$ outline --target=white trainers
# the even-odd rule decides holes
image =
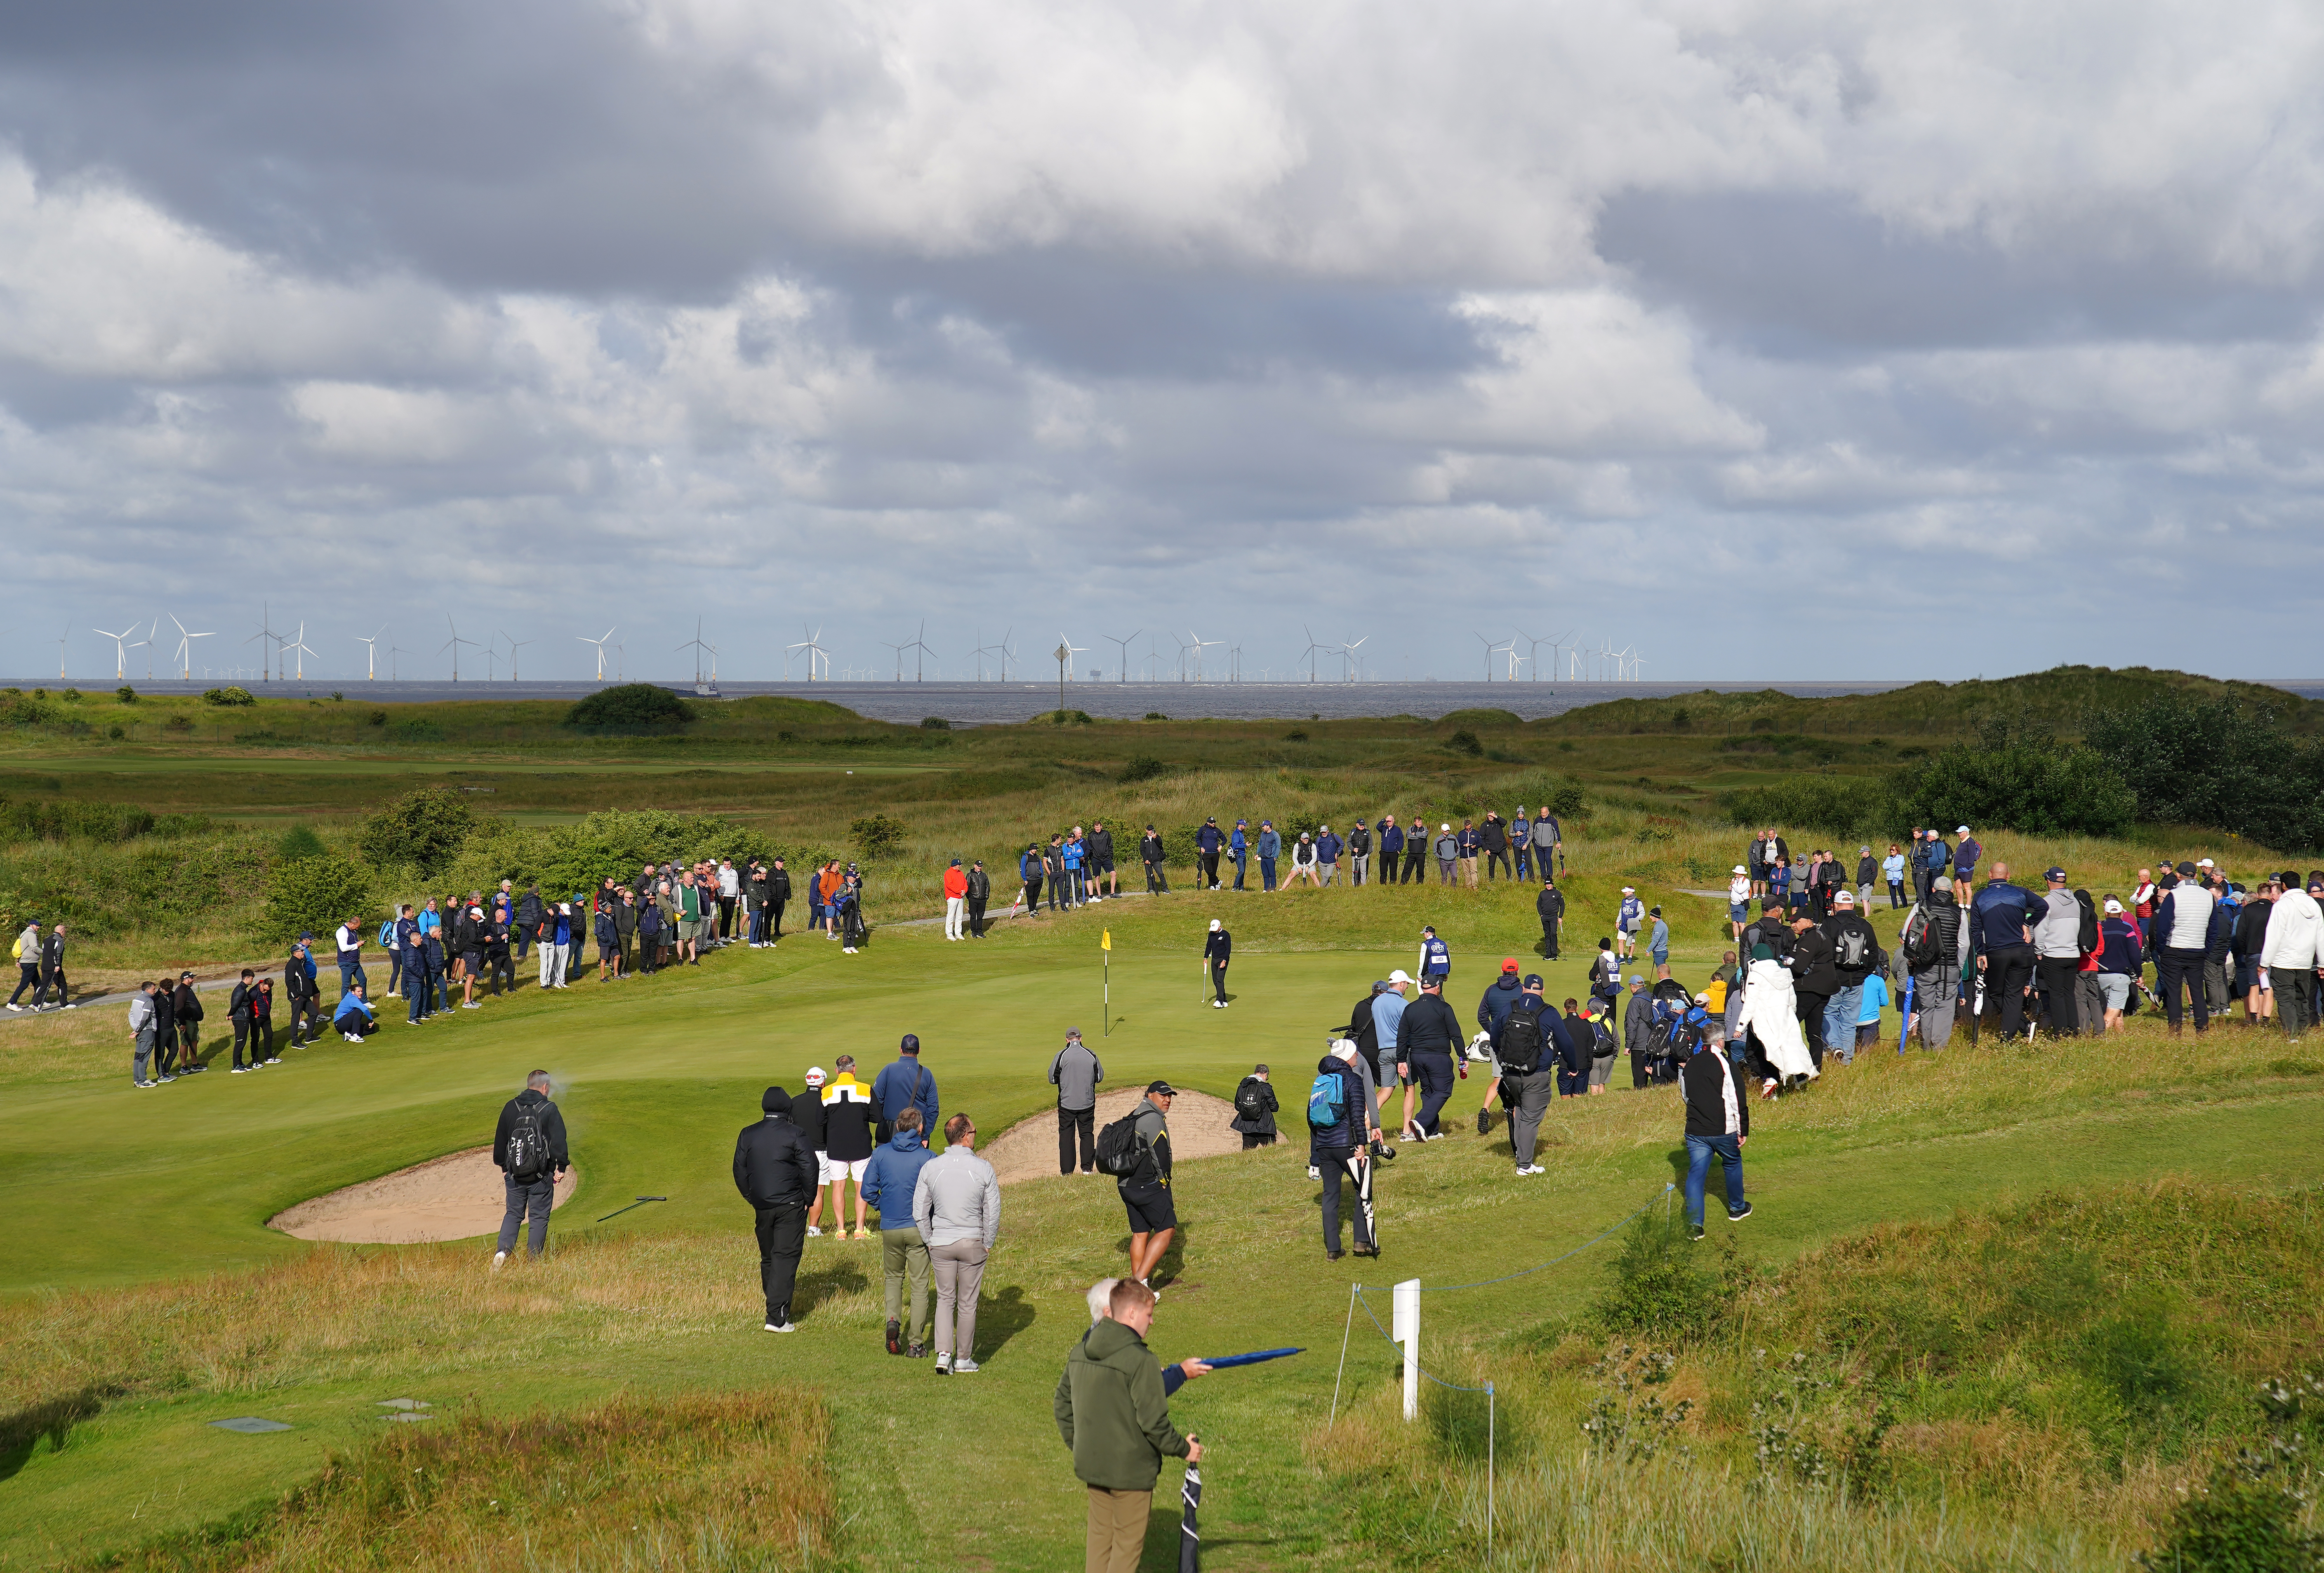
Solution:
[[[819,1227],[811,1225],[806,1230],[807,1236],[810,1237],[821,1237],[824,1232]]]
[[[973,1360],[955,1356],[951,1361],[948,1369],[953,1375],[977,1374],[980,1368]]]
[[[231,1067],[231,1074],[240,1074],[244,1073],[246,1067],[238,1064]]]
[[[504,1251],[495,1251],[491,1262],[491,1267],[494,1270],[500,1269],[507,1260],[508,1253]]]
[[[173,1082],[177,1078],[175,1074],[165,1074],[158,1079],[159,1084],[166,1084]]]
[[[939,1351],[935,1357],[934,1372],[937,1375],[950,1375],[953,1357]]]
[[[770,1321],[764,1324],[764,1330],[775,1333],[790,1333],[797,1330],[794,1323],[787,1320],[779,1324]]]

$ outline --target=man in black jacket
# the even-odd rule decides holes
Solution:
[[[538,937],[544,913],[544,906],[539,894],[537,883],[529,883],[525,893],[518,898],[514,911],[515,931],[515,960],[520,962],[523,961],[530,945]]]
[[[1882,954],[1877,934],[1868,920],[1857,911],[1854,893],[1843,888],[1834,894],[1834,912],[1819,925],[1820,934],[1833,946],[1836,985],[1823,1010],[1823,1039],[1827,1048],[1838,1052],[1843,1063],[1852,1063],[1858,1022],[1867,978],[1881,965]]]
[[[1233,1099],[1234,1115],[1230,1127],[1241,1136],[1243,1150],[1274,1144],[1278,1134],[1274,1117],[1280,1107],[1270,1081],[1268,1067],[1263,1062],[1257,1064],[1253,1072],[1241,1080]],[[1359,1088],[1359,1103],[1365,1101]]]
[[[180,1040],[180,1061],[189,1070],[200,1064],[200,1025],[206,1015],[194,984],[193,974],[189,970],[180,972],[172,995],[172,1016]]]
[[[46,1007],[44,1004],[48,991],[52,987],[56,989],[58,1008],[78,1008],[69,1000],[64,958],[66,941],[66,924],[58,923],[42,944],[41,953],[42,970],[40,986],[35,997],[34,1008],[37,1012]]]
[[[1355,1247],[1359,1256],[1379,1256],[1370,1202],[1370,1173],[1366,1144],[1367,1118],[1363,1110],[1370,1099],[1355,1062],[1352,1041],[1343,1039],[1318,1062],[1318,1076],[1332,1075],[1339,1083],[1340,1119],[1333,1125],[1311,1124],[1310,1165],[1322,1182],[1323,1229],[1327,1260],[1335,1261],[1342,1257],[1340,1219],[1342,1176],[1351,1180],[1355,1192],[1353,1213]]]
[[[484,918],[482,927],[484,962],[489,980],[489,991],[495,998],[504,991],[512,994],[514,990],[514,974],[511,951],[511,925],[503,908],[496,901]]]
[[[1148,824],[1140,842],[1140,856],[1145,868],[1148,895],[1168,894],[1166,866],[1166,853],[1163,842],[1152,824]]]
[[[229,1016],[234,1035],[232,1052],[232,1073],[239,1073],[244,1069],[244,1057],[245,1043],[249,1044],[254,1057],[263,1060],[263,1051],[255,1041],[256,984],[253,969],[241,970],[240,977],[229,998]]]
[[[548,1095],[551,1079],[546,1070],[536,1070],[528,1076],[526,1087],[503,1108],[493,1142],[493,1162],[503,1172],[506,1205],[492,1266],[500,1267],[515,1246],[520,1228],[529,1221],[528,1254],[536,1258],[544,1252],[556,1180],[569,1167],[566,1128],[560,1111]]]
[[[1207,980],[1215,991],[1215,998],[1211,1003],[1214,1008],[1227,1008],[1228,1001],[1223,983],[1231,962],[1232,943],[1231,934],[1223,928],[1221,919],[1213,918],[1205,937],[1204,957]]]
[[[981,939],[991,891],[990,876],[979,860],[972,863],[965,883],[965,902],[969,930],[973,938]],[[1108,873],[1112,873],[1109,854]]]
[[[1680,1072],[1685,1109],[1684,1143],[1689,1163],[1685,1191],[1686,1215],[1692,1239],[1703,1237],[1705,1189],[1710,1162],[1715,1154],[1721,1160],[1724,1171],[1727,1215],[1732,1223],[1749,1218],[1752,1209],[1745,1199],[1741,1154],[1748,1135],[1749,1100],[1739,1067],[1731,1064],[1726,1055],[1724,1026],[1715,1020],[1707,1026],[1695,1051]]]
[[[1419,1112],[1398,1139],[1407,1142],[1433,1140],[1443,1136],[1438,1117],[1454,1088],[1455,1072],[1454,1057],[1465,1035],[1455,1014],[1442,999],[1442,978],[1433,975],[1423,980],[1419,996],[1406,1009],[1399,1023],[1397,1044],[1398,1073],[1419,1085],[1422,1096]]]
[[[781,936],[780,924],[783,911],[792,894],[791,878],[782,859],[779,857],[772,861],[768,878],[769,916],[767,942],[770,945],[777,943]]]
[[[1813,1062],[1820,1071],[1827,1046],[1824,1037],[1824,1009],[1840,985],[1833,944],[1803,912],[1793,921],[1794,941],[1789,963],[1795,978],[1796,1007]]]
[[[1542,953],[1546,961],[1559,958],[1559,943],[1565,909],[1565,898],[1556,888],[1554,878],[1545,873],[1541,892],[1536,898],[1536,910],[1543,930]]]
[[[1093,822],[1091,832],[1085,842],[1084,855],[1084,871],[1093,900],[1103,899],[1107,896],[1119,897],[1118,873],[1115,863],[1115,853],[1111,832],[1101,823]],[[1097,892],[1102,880],[1107,887],[1102,896]]]
[[[1512,1154],[1518,1176],[1545,1173],[1535,1162],[1539,1127],[1554,1094],[1556,1064],[1572,1051],[1562,1019],[1542,997],[1543,979],[1536,973],[1526,976],[1518,1000],[1505,1016],[1493,1042],[1496,1079],[1509,1107]]]
[[[796,1330],[788,1314],[806,1236],[807,1204],[818,1191],[819,1174],[815,1154],[806,1136],[790,1118],[791,1099],[784,1087],[770,1086],[762,1095],[763,1118],[740,1130],[732,1169],[738,1191],[755,1210],[755,1233],[760,1250],[767,1330],[779,1333]]]
[[[173,1067],[176,1062],[178,1037],[174,1021],[174,991],[167,977],[159,980],[152,997],[153,1022],[156,1044],[155,1073],[158,1078],[174,1081]]]
[[[1486,862],[1486,876],[1488,879],[1499,877],[1511,877],[1508,825],[1496,813],[1489,811],[1479,833],[1479,840]]]
[[[290,1046],[294,1048],[305,1046],[305,1034],[309,1031],[319,1032],[319,1012],[315,979],[309,974],[307,943],[303,940],[294,945],[284,967],[284,993],[289,1004],[290,1031]]]

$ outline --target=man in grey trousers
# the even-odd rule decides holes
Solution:
[[[915,1186],[913,1215],[931,1258],[936,1286],[936,1345],[937,1375],[974,1375],[979,1369],[973,1358],[976,1318],[982,1275],[1001,1218],[1001,1191],[993,1166],[973,1152],[976,1128],[967,1116],[957,1113],[945,1123],[946,1151],[922,1167]]]
[[[1094,1100],[1104,1073],[1098,1057],[1083,1044],[1079,1028],[1068,1029],[1066,1044],[1055,1057],[1048,1074],[1048,1082],[1058,1089],[1058,1133],[1061,1175],[1074,1174],[1076,1164],[1076,1136],[1080,1173],[1094,1173]]]
[[[502,1111],[493,1143],[493,1161],[504,1174],[505,1210],[492,1265],[498,1269],[516,1247],[521,1229],[526,1231],[529,1254],[537,1258],[544,1251],[556,1179],[569,1167],[566,1127],[557,1105],[548,1098],[551,1079],[544,1069],[529,1074],[526,1086]]]

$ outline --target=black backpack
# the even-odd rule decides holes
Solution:
[[[1136,1115],[1134,1111],[1102,1127],[1096,1139],[1095,1160],[1099,1170],[1120,1180],[1129,1178],[1137,1173],[1146,1158],[1147,1149],[1136,1132]]]
[[[539,1111],[549,1106],[544,1102],[518,1106],[506,1145],[507,1172],[512,1178],[521,1182],[537,1181],[548,1173],[550,1164],[548,1141]]]
[[[2074,893],[2080,912],[2078,930],[2078,948],[2085,956],[2100,949],[2099,923],[2097,909],[2092,897],[2087,890],[2078,889]]]
[[[1835,947],[1835,961],[1838,967],[1853,971],[1869,969],[1877,948],[1876,940],[1863,929],[1851,926],[1840,929]]]
[[[1546,1038],[1540,1023],[1546,1003],[1536,997],[1524,996],[1513,1006],[1503,1028],[1497,1053],[1504,1074],[1528,1075],[1537,1068]]]
[[[1263,1084],[1254,1077],[1245,1079],[1239,1087],[1234,1100],[1237,1111],[1246,1118],[1257,1118],[1261,1115],[1264,1100],[1262,1090]]]

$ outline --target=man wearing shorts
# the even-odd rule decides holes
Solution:
[[[1151,1290],[1149,1279],[1174,1236],[1177,1222],[1170,1187],[1172,1169],[1167,1118],[1176,1091],[1167,1081],[1152,1081],[1132,1113],[1137,1166],[1116,1182],[1126,1210],[1130,1237],[1129,1276]]]
[[[1093,822],[1088,842],[1087,863],[1093,900],[1119,896],[1119,884],[1111,834],[1102,823]],[[1097,888],[1102,882],[1105,888],[1102,894],[1098,893]]]
[[[866,1203],[861,1186],[875,1145],[873,1129],[879,1116],[871,1089],[855,1081],[853,1056],[841,1055],[835,1062],[837,1073],[821,1093],[824,1145],[818,1182],[828,1187],[834,1212],[834,1234],[862,1242],[872,1237],[866,1226]],[[856,1183],[855,1224],[852,1237],[846,1229],[844,1206],[846,1184],[852,1179]]]
[[[806,1231],[808,1237],[821,1237],[819,1222],[824,1201],[827,1155],[821,1096],[828,1077],[820,1066],[809,1068],[804,1077],[805,1089],[793,1106],[791,1116],[813,1157],[816,1173],[814,1191],[808,1203]]]
[[[1413,981],[1401,969],[1392,971],[1383,989],[1374,996],[1371,1003],[1376,1046],[1374,1055],[1378,1105],[1381,1113],[1399,1081],[1397,1044],[1401,1017],[1406,1003],[1405,992]],[[1416,1097],[1414,1082],[1405,1081],[1404,1127],[1410,1124]],[[1375,1126],[1385,1123],[1375,1118]]]

